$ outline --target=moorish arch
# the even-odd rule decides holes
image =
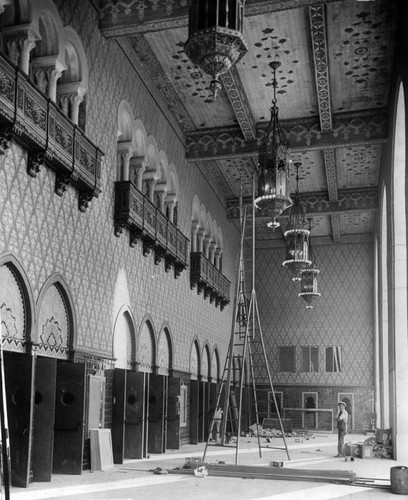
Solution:
[[[200,352],[198,339],[194,339],[191,346],[190,357],[190,369],[191,379],[194,380],[198,380],[200,373]]]
[[[152,320],[147,316],[142,322],[138,339],[139,339],[137,350],[136,362],[138,369],[138,371],[148,373],[153,373],[156,365],[156,338]]]
[[[163,375],[169,376],[171,373],[173,360],[171,336],[170,331],[167,325],[162,328],[159,337],[158,345],[157,360],[157,373]]]
[[[217,346],[215,346],[213,350],[211,361],[211,376],[213,381],[217,381],[221,379],[220,370],[220,365],[219,354]]]
[[[207,343],[206,342],[202,351],[201,360],[201,376],[202,376],[201,380],[204,381],[209,381],[211,374],[210,353],[209,348]]]
[[[113,357],[115,360],[115,367],[123,369],[132,370],[134,369],[136,360],[136,336],[133,316],[129,307],[124,305],[119,311],[115,320],[113,338]]]
[[[23,268],[17,259],[10,253],[6,253],[0,256],[0,281],[2,285],[0,288],[0,311],[1,317],[0,321],[3,341],[3,349],[18,352],[26,352],[28,346],[30,342],[35,322],[35,305],[33,295],[28,278]]]
[[[56,273],[49,277],[41,288],[37,302],[38,315],[37,330],[37,336],[33,340],[33,344],[36,346],[38,354],[63,359],[68,359],[70,355],[74,350],[76,343],[75,333],[76,331],[76,316],[74,310],[72,297],[69,288],[60,274]]]

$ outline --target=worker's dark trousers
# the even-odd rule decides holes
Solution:
[[[344,430],[338,429],[338,454],[342,456],[344,456],[344,440],[346,433],[346,431]]]

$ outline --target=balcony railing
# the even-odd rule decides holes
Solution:
[[[215,302],[216,306],[220,305],[221,311],[230,301],[230,281],[200,252],[192,252],[190,255],[190,280],[191,286],[193,289],[196,285],[198,293],[204,292],[204,298],[210,297],[210,302]]]
[[[139,191],[131,181],[120,181],[115,183],[115,235],[119,237],[125,227],[130,230],[130,246],[135,246],[140,239],[143,243],[143,254],[147,255],[153,249],[156,264],[164,259],[166,272],[173,266],[176,279],[187,266],[188,250],[188,238],[172,223],[162,213],[150,200]]]
[[[9,141],[13,139],[29,152],[28,157],[28,172],[32,177],[36,177],[42,166],[46,165],[56,173],[55,193],[62,196],[69,183],[79,191],[79,209],[84,212],[92,198],[98,196],[101,191],[101,163],[103,155],[102,151],[92,143],[74,123],[64,115],[57,105],[38,89],[30,79],[17,67],[10,62],[4,55],[0,54],[0,154],[4,154],[9,145]]]

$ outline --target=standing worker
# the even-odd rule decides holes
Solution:
[[[339,412],[337,417],[338,439],[338,454],[334,457],[344,457],[344,438],[347,432],[348,414],[346,410],[346,403],[342,401],[338,402]]]
[[[215,410],[214,417],[214,423],[216,427],[216,432],[215,439],[217,444],[220,444],[220,429],[222,418],[223,412],[220,407]]]

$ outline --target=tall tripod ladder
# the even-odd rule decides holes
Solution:
[[[254,359],[256,356],[259,363],[263,362],[267,376],[269,388],[277,415],[284,446],[276,447],[268,445],[264,448],[285,450],[289,461],[290,459],[285,434],[274,389],[266,352],[260,320],[255,288],[255,207],[253,198],[252,209],[252,290],[249,297],[245,287],[246,278],[244,262],[245,258],[245,247],[248,213],[248,206],[242,207],[242,196],[240,196],[241,241],[236,284],[234,299],[231,335],[222,377],[218,391],[214,412],[211,419],[208,436],[203,455],[202,461],[205,462],[208,446],[233,446],[232,439],[234,435],[236,445],[235,464],[238,464],[240,438],[244,411],[243,404],[245,382],[249,380],[252,391],[252,397],[255,419],[259,454],[262,458],[262,451]],[[239,377],[238,391],[236,386]],[[257,371],[261,367],[257,363]],[[253,194],[255,189],[253,185]]]

